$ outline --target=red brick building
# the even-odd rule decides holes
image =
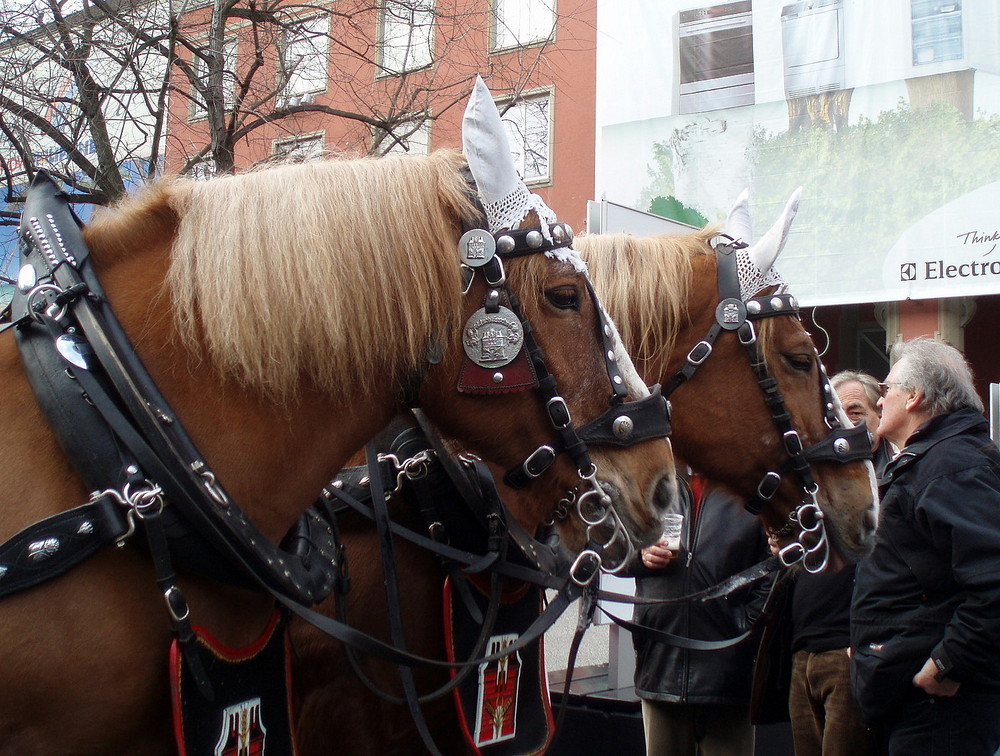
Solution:
[[[379,3],[337,1],[292,9],[275,24],[247,17],[227,20],[224,49],[226,115],[248,125],[233,128],[236,168],[246,167],[277,153],[323,151],[361,155],[403,149],[416,151],[461,146],[461,118],[476,75],[481,74],[501,105],[526,182],[573,228],[583,228],[586,203],[594,194],[596,0],[428,0],[402,0]],[[204,97],[183,81],[171,101],[166,157],[167,172],[177,172],[209,142]],[[208,45],[213,6],[204,6],[184,15],[181,33],[198,45]],[[205,64],[186,51],[184,56],[199,75]]]

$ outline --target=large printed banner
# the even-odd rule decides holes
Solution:
[[[598,146],[597,195],[648,212],[657,198],[674,198],[711,221],[722,220],[741,189],[750,186],[756,233],[764,232],[795,187],[804,187],[801,207],[778,267],[803,303],[814,305],[1000,293],[1000,0],[743,0],[736,2],[657,0],[600,0],[598,18]]]

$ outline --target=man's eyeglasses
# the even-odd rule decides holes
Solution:
[[[895,385],[898,386],[903,384],[900,382],[879,382],[878,387],[880,395],[884,397],[887,393],[890,387]]]

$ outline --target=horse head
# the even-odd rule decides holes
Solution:
[[[872,547],[877,499],[871,462],[863,460],[865,439],[850,426],[828,381],[811,337],[798,317],[798,307],[774,267],[800,200],[796,191],[771,229],[757,242],[751,245],[747,192],[740,197],[728,218],[725,237],[712,227],[687,235],[637,239],[622,235],[581,239],[581,246],[598,288],[622,328],[625,341],[644,379],[663,383],[674,409],[672,442],[679,456],[705,474],[726,484],[758,510],[769,530],[796,542],[796,555],[808,549],[813,570],[825,564],[830,544],[846,561],[855,561]]]
[[[519,179],[512,161],[504,128],[490,93],[480,79],[469,105],[463,127],[465,151],[485,214],[465,235],[461,251],[466,268],[465,308],[440,361],[424,378],[419,401],[444,434],[505,469],[505,483],[528,494],[507,501],[519,521],[532,533],[560,505],[578,513],[564,534],[571,550],[601,545],[607,565],[623,565],[634,547],[655,539],[660,514],[674,494],[672,454],[664,436],[668,428],[666,406],[657,393],[650,394],[623,348],[615,326],[602,310],[588,279],[584,262],[571,247],[572,233]]]

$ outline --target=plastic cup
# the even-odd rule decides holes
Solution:
[[[666,541],[666,547],[671,550],[679,550],[681,542],[681,534],[684,520],[684,516],[680,514],[669,513],[663,516],[663,527],[661,539]]]

